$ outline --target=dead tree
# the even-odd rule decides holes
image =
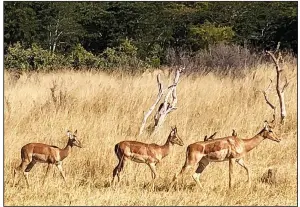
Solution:
[[[151,114],[155,108],[156,106],[161,100],[164,94],[166,93],[166,95],[163,102],[160,104],[158,109],[154,117],[154,129],[152,133],[156,133],[160,127],[164,122],[167,115],[174,110],[178,108],[176,107],[177,101],[176,87],[178,85],[180,74],[184,71],[185,67],[181,67],[176,70],[175,76],[173,82],[174,83],[165,89],[163,89],[163,87],[162,83],[160,79],[160,74],[157,75],[158,90],[158,94],[156,100],[152,106],[150,108],[144,115],[139,134],[140,135],[142,134],[146,123],[148,118]],[[171,95],[172,95],[172,99],[173,100],[169,101]]]
[[[286,108],[284,98],[284,92],[289,83],[288,82],[286,76],[285,77],[285,84],[281,83],[281,75],[283,71],[279,64],[280,58],[282,61],[282,57],[279,51],[278,59],[277,57],[276,59],[275,56],[272,52],[268,51],[265,52],[272,58],[272,59],[275,65],[276,71],[276,91],[279,99],[281,118],[281,124],[284,124],[286,116],[287,116]],[[267,94],[272,82],[272,79],[271,82],[267,89],[268,90],[263,91],[264,96],[267,104],[272,108],[274,112],[273,117],[275,121],[275,116],[276,108],[273,104],[272,105],[268,99]],[[278,50],[280,44],[278,44],[277,49]]]

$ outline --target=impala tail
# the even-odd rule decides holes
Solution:
[[[117,151],[118,153],[119,144],[116,144],[114,149],[116,156],[118,154]]]
[[[119,156],[120,148],[119,143],[115,145],[114,150],[115,153],[118,158],[119,158]]]

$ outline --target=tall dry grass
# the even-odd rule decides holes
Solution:
[[[178,98],[178,109],[168,116],[164,126],[156,137],[150,139],[147,134],[137,137],[144,111],[150,107],[157,95],[157,87],[155,78],[148,76],[109,75],[102,73],[64,71],[44,74],[40,73],[24,74],[16,81],[11,74],[5,72],[4,94],[5,98],[4,151],[4,199],[5,205],[297,205],[297,94],[296,65],[288,65],[286,70],[290,83],[286,90],[287,124],[276,131],[282,139],[281,144],[266,140],[248,154],[245,159],[251,170],[252,185],[248,188],[245,182],[246,172],[240,167],[234,164],[233,190],[228,191],[228,162],[210,164],[203,173],[200,180],[205,189],[197,189],[190,175],[184,176],[184,183],[180,179],[178,190],[167,192],[169,184],[175,172],[179,171],[184,163],[186,146],[196,141],[203,140],[204,135],[217,131],[219,137],[230,135],[234,128],[241,138],[251,138],[262,128],[264,119],[272,119],[272,111],[266,104],[260,91],[268,85],[270,77],[275,77],[274,65],[262,65],[255,69],[257,72],[254,80],[251,74],[241,79],[221,78],[211,74],[204,76],[183,76],[177,88]],[[177,125],[178,131],[185,143],[184,147],[177,146],[158,166],[159,177],[156,181],[156,191],[151,192],[147,186],[151,179],[151,173],[147,165],[129,162],[125,168],[124,182],[115,190],[109,187],[113,169],[118,162],[114,152],[114,145],[123,139],[164,144],[172,125]],[[27,190],[23,176],[16,187],[12,187],[12,171],[20,162],[20,148],[28,142],[40,142],[64,147],[67,141],[66,129],[78,130],[78,136],[85,147],[81,149],[74,148],[70,157],[66,158],[63,165],[66,172],[68,187],[66,187],[56,168],[52,168],[44,186],[42,186],[42,181],[47,165],[38,163],[30,172],[31,188]],[[277,168],[277,183],[273,185],[262,183],[258,180],[268,168]],[[274,89],[269,98],[274,104],[278,102]],[[56,86],[53,96],[50,89]]]

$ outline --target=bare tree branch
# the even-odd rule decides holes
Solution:
[[[285,83],[282,88],[281,92],[284,93],[285,88],[289,85],[289,82],[287,81],[287,77],[285,77]]]
[[[267,95],[269,90],[272,83],[272,79],[270,79],[270,83],[266,90],[262,91],[266,102],[272,109],[273,111],[273,120],[275,120],[276,108],[269,100]]]
[[[168,87],[168,91],[169,90],[165,97],[164,101],[155,116],[155,124],[153,134],[155,134],[163,123],[167,114],[168,114],[172,111],[177,109],[176,105],[178,100],[177,97],[176,92],[176,88],[179,81],[180,74],[184,71],[185,67],[181,68],[180,66],[180,68],[176,70],[176,73],[172,85]],[[168,102],[169,99],[171,94],[172,94],[172,98],[173,98],[171,102]]]
[[[280,57],[282,60],[282,57],[280,53],[279,52],[279,57],[276,59],[273,53],[269,51],[266,51],[266,52],[272,59],[275,65],[276,69],[276,75],[277,73],[276,80],[276,89],[279,100],[281,115],[281,123],[284,124],[285,118],[287,114],[285,105],[284,96],[284,91],[288,84],[287,77],[285,83],[281,88],[280,79],[280,75],[283,70],[283,69],[280,68],[279,61]],[[277,47],[277,51],[280,45],[280,43],[278,43]]]
[[[163,88],[160,78],[160,74],[157,75],[158,92],[157,98],[155,102],[150,108],[147,113],[145,113],[140,130],[139,135],[141,135],[144,129],[147,119],[150,115],[154,109],[155,107],[161,99],[163,95],[164,91],[163,92]]]

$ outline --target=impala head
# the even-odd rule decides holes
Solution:
[[[69,139],[69,144],[71,147],[76,146],[80,148],[82,148],[82,145],[80,141],[78,140],[77,135],[77,130],[74,130],[76,131],[72,134],[68,129],[67,134],[67,135]]]
[[[268,121],[265,121],[264,123],[264,127],[260,134],[266,139],[269,139],[273,141],[279,142],[282,140],[276,136],[276,135],[272,130],[273,127],[274,129],[274,125],[269,125]]]
[[[171,126],[171,131],[168,138],[169,140],[172,144],[176,144],[180,146],[183,146],[184,144],[181,138],[178,136],[177,132],[177,128],[175,125],[175,128],[172,128]]]

